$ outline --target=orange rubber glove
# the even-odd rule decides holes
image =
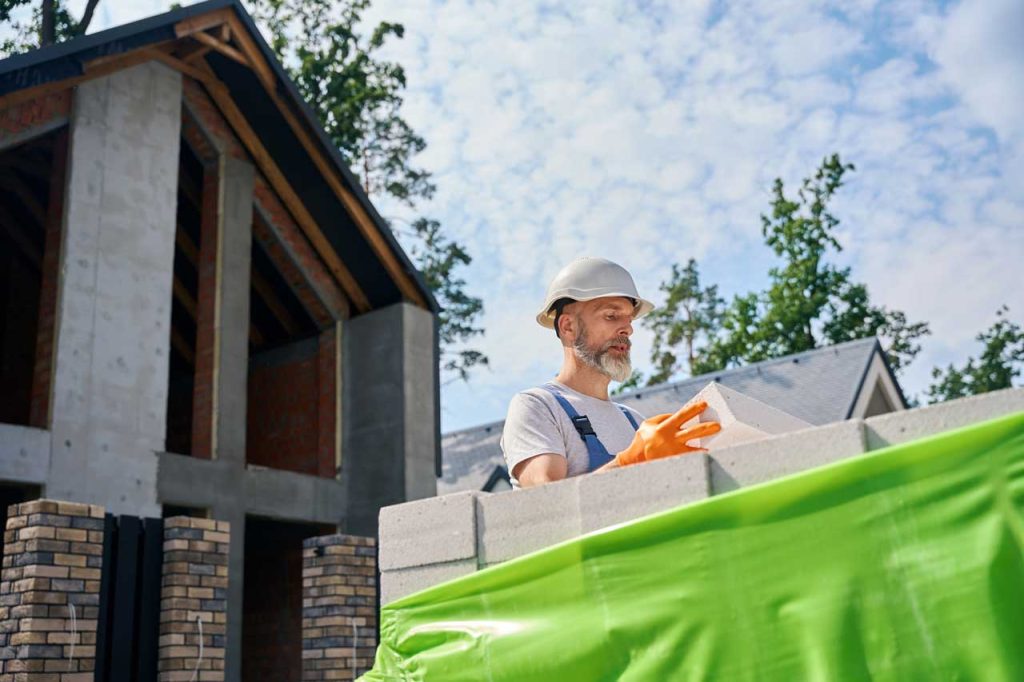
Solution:
[[[682,407],[676,414],[662,414],[647,419],[640,425],[630,446],[616,455],[615,461],[619,467],[671,456],[704,451],[704,449],[688,445],[687,441],[704,437],[717,433],[722,429],[718,422],[705,422],[681,429],[682,424],[703,412],[707,407],[707,402],[702,401]]]

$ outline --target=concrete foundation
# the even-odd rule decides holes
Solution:
[[[80,85],[76,91],[71,120],[70,154],[65,204],[63,270],[58,299],[51,428],[52,452],[46,495],[104,505],[111,512],[157,516],[161,513],[156,494],[156,452],[164,448],[168,370],[170,313],[180,126],[181,74],[151,61]]]

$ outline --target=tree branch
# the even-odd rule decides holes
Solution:
[[[92,19],[99,0],[88,0],[87,4],[81,19],[78,23],[76,31],[79,35],[84,35]]]

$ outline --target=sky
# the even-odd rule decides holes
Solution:
[[[450,431],[502,419],[512,394],[553,377],[562,358],[558,340],[533,321],[549,281],[562,266],[580,254],[609,257],[631,270],[642,295],[659,303],[672,264],[697,258],[705,282],[717,284],[725,297],[763,288],[774,259],[761,238],[759,214],[767,210],[772,182],[780,176],[791,190],[833,151],[857,167],[832,203],[843,251],[834,262],[852,268],[853,279],[867,283],[872,300],[932,326],[921,353],[900,378],[906,394],[922,396],[933,368],[979,353],[974,336],[994,322],[996,309],[1006,303],[1014,320],[1024,320],[1024,58],[1024,3],[1019,0],[963,0],[951,3],[789,0],[592,2],[375,0],[365,23],[386,20],[405,24],[405,38],[387,45],[383,55],[404,65],[409,80],[402,114],[429,144],[416,162],[434,173],[438,193],[416,213],[439,219],[450,236],[466,246],[474,262],[461,273],[471,294],[483,297],[485,334],[471,343],[490,357],[490,367],[442,387],[442,431]],[[93,31],[163,11],[168,4],[151,0],[101,0]],[[651,333],[637,325],[633,354],[635,367],[648,370]],[[400,222],[413,216],[399,206],[381,201],[381,213]]]

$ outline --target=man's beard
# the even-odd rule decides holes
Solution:
[[[578,359],[585,364],[608,376],[612,380],[618,382],[626,381],[632,375],[632,369],[629,355],[630,339],[626,336],[619,336],[608,341],[596,350],[591,349],[587,343],[586,330],[581,318],[577,318],[579,333],[573,344],[575,353]],[[621,357],[612,356],[610,349],[616,345],[624,345],[627,349],[626,354]]]

